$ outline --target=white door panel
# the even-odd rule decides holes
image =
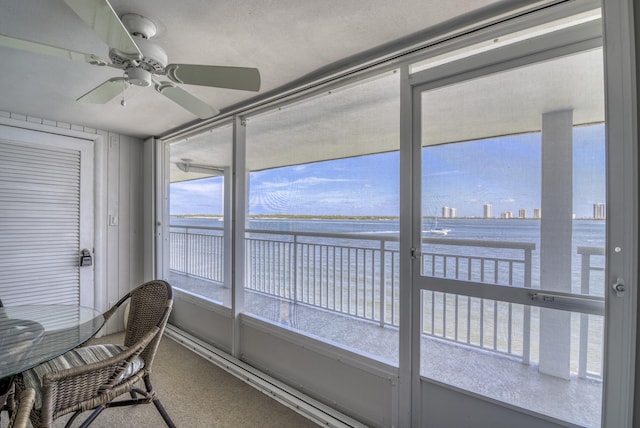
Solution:
[[[93,141],[0,125],[0,296],[5,304],[48,303],[73,303],[93,307],[94,295],[94,264],[79,268],[80,250],[87,249],[93,256],[94,240],[93,178]]]

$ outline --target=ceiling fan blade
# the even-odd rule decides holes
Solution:
[[[111,48],[125,54],[142,57],[141,52],[122,22],[107,0],[64,0],[67,5],[90,27],[94,30],[103,41]]]
[[[176,83],[181,83],[197,85],[254,91],[260,90],[260,72],[255,68],[216,66],[184,64],[169,64],[165,69],[167,76]]]
[[[82,62],[84,62],[95,65],[111,65],[110,62],[95,55],[78,52],[44,44],[11,37],[0,34],[0,46],[3,46],[33,53],[47,55],[64,59]]]
[[[207,119],[219,114],[218,110],[173,84],[169,82],[160,82],[162,83],[157,83],[155,87],[157,91],[201,119]]]
[[[81,96],[76,101],[86,102],[87,103],[102,104],[106,103],[123,92],[129,86],[124,77],[117,77],[108,80]]]

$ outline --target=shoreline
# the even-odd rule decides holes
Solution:
[[[348,221],[352,220],[383,221],[399,220],[399,216],[376,216],[372,215],[362,216],[324,215],[263,214],[262,214],[248,215],[247,218],[255,220],[339,220]],[[504,218],[494,217],[490,218],[478,217],[465,217],[445,218],[433,216],[422,216],[426,220],[435,220],[436,218],[440,221],[473,220],[498,220],[502,221],[525,220],[541,220],[541,218],[535,218],[531,217],[523,218]],[[183,218],[191,218],[214,219],[222,220],[224,215],[206,214],[174,214],[170,217]],[[579,221],[589,220],[592,221],[606,221],[606,219],[600,219],[585,217],[581,217],[572,219]]]

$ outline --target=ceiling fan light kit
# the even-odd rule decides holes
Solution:
[[[149,18],[136,14],[125,14],[119,17],[107,0],[64,0],[67,5],[109,46],[109,61],[95,55],[82,53],[40,43],[15,38],[0,34],[0,45],[33,53],[53,56],[100,66],[109,66],[123,71],[123,77],[114,77],[104,82],[78,98],[77,101],[100,104],[106,103],[125,91],[130,84],[142,87],[155,86],[156,91],[203,120],[214,116],[220,112],[213,107],[170,82],[160,82],[156,78],[166,77],[175,83],[241,90],[260,91],[260,72],[255,68],[186,64],[169,64],[166,51],[150,40],[157,32],[157,27]]]
[[[151,73],[146,70],[142,68],[133,67],[126,70],[125,75],[128,82],[137,86],[144,87],[148,87],[151,83]]]

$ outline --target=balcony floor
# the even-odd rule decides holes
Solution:
[[[503,402],[571,422],[579,426],[599,426],[602,395],[602,382],[598,380],[584,379],[573,376],[567,380],[539,373],[536,365],[526,365],[512,358],[430,337],[422,336],[421,373],[425,377]],[[393,366],[398,366],[399,335],[397,328],[383,327],[377,324],[300,304],[293,304],[287,300],[250,292],[245,295],[245,307],[247,312],[270,320],[283,326],[326,340],[335,345]],[[230,306],[230,291],[217,283],[173,273],[169,274],[169,281],[173,286],[225,305]]]

